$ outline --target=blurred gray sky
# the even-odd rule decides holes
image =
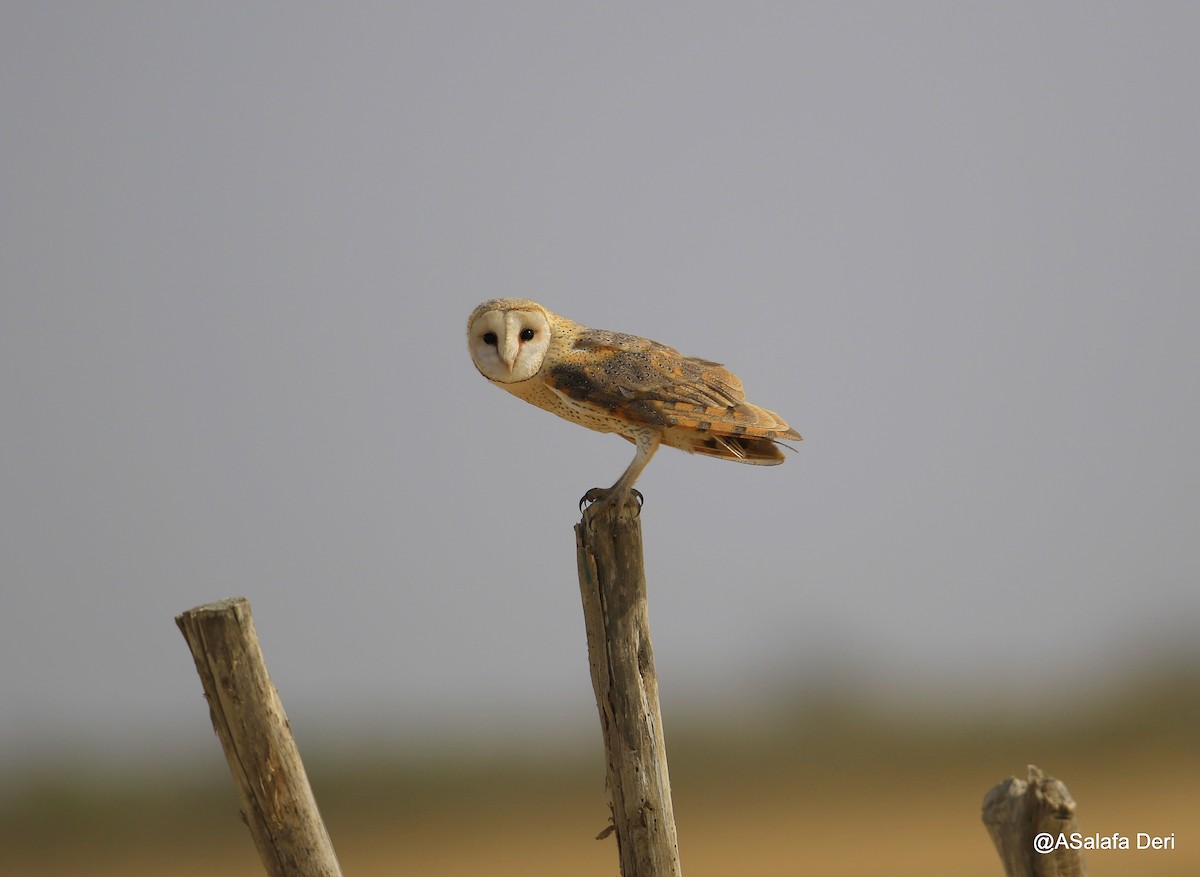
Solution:
[[[630,460],[630,445],[556,419],[490,387],[472,368],[463,339],[467,314],[483,298],[520,294],[587,325],[638,333],[731,366],[755,401],[779,411],[807,437],[783,467],[759,470],[662,451],[641,478],[656,655],[667,702],[716,710],[751,693],[848,670],[867,687],[986,696],[1113,672],[1145,649],[1193,636],[1200,616],[1198,338],[1200,13],[1194,3],[434,4],[6,3],[0,11],[0,695],[0,759],[61,747],[213,746],[190,657],[171,619],[183,609],[236,593],[250,597],[270,668],[295,722],[380,723],[398,736],[472,726],[518,728],[532,718],[594,723],[570,531],[583,490],[610,483]]]

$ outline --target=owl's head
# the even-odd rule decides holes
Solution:
[[[481,304],[473,312],[468,323],[468,343],[472,359],[479,372],[490,380],[502,383],[516,383],[533,377],[541,367],[551,340],[551,326],[547,311],[535,302],[523,299],[494,299]]]

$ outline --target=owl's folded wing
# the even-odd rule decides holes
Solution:
[[[594,406],[631,423],[664,429],[663,442],[688,451],[750,462],[779,462],[783,459],[773,441],[780,438],[800,439],[800,435],[775,413],[746,401],[741,381],[718,363],[682,355],[671,347],[640,337],[599,330],[588,330],[577,337],[546,376],[548,385],[578,404]]]

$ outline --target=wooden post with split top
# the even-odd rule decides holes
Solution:
[[[586,630],[590,670],[599,713],[606,755],[608,788],[622,877],[678,877],[681,873],[656,675],[649,629],[639,498],[633,493],[620,503],[600,502],[588,508],[575,528],[579,578]]]

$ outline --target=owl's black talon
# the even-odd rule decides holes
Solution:
[[[605,500],[609,496],[610,490],[605,488],[595,487],[588,490],[579,501],[579,508],[581,513],[587,508],[598,502]]]
[[[597,504],[611,501],[613,497],[613,492],[611,488],[602,488],[596,487],[587,491],[579,501],[579,508],[581,513]],[[637,514],[639,515],[644,503],[644,498],[640,491],[631,488],[628,493],[637,502]]]

